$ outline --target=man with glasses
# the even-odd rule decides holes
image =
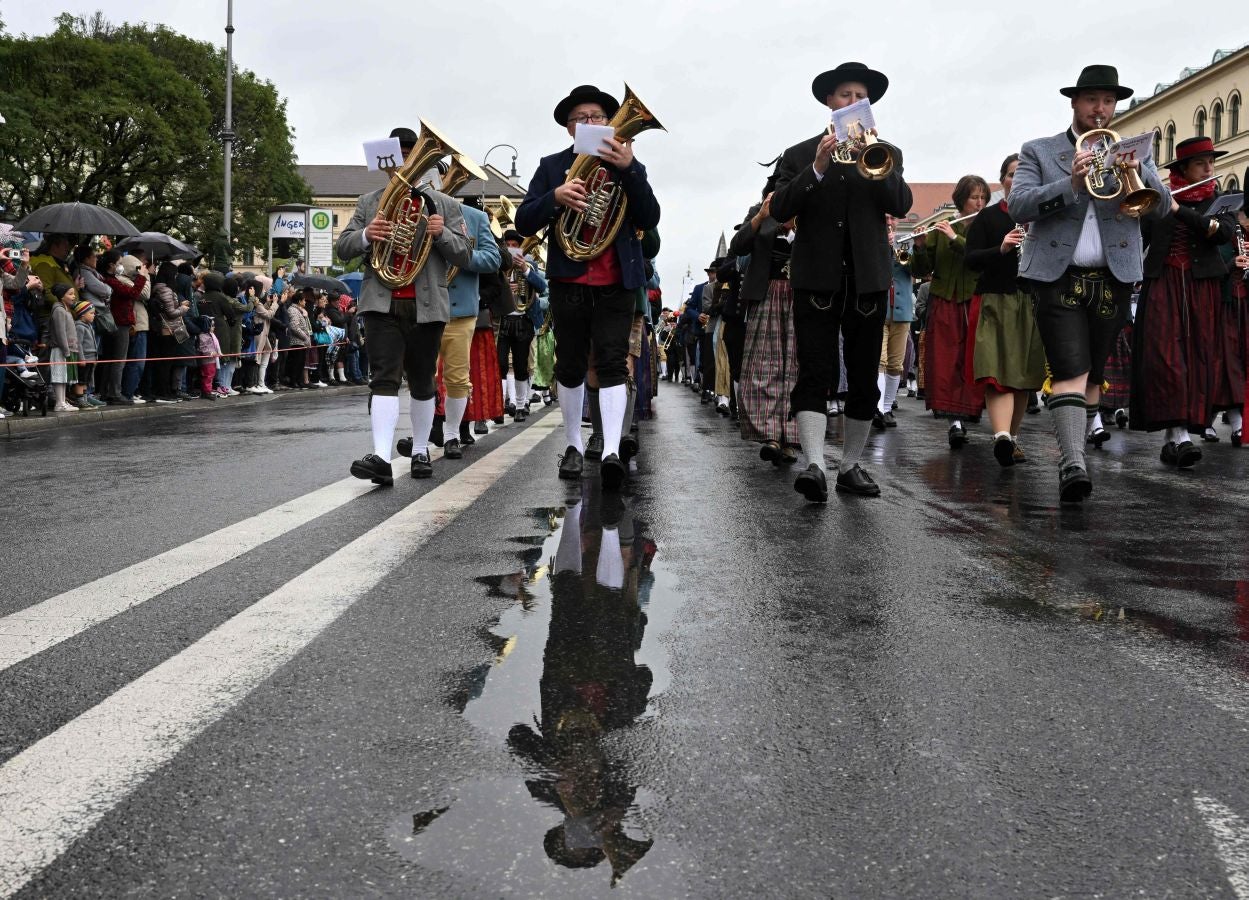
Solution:
[[[612,245],[588,263],[569,260],[556,240],[550,240],[547,276],[556,343],[556,374],[567,446],[559,467],[560,478],[580,479],[584,465],[584,448],[581,432],[581,418],[591,346],[594,352],[604,433],[603,459],[600,466],[603,488],[617,491],[627,473],[618,453],[627,404],[628,356],[636,293],[646,282],[645,264],[639,234],[657,226],[661,209],[647,180],[645,168],[633,157],[632,142],[606,138],[598,154],[609,177],[620,185],[628,202],[627,220]],[[589,192],[581,179],[565,180],[576,155],[571,146],[541,160],[514,220],[520,234],[530,236],[547,227],[558,228],[557,219],[564,210],[585,211]],[[554,120],[574,138],[578,125],[604,125],[620,107],[615,98],[589,84],[577,87],[554,108]]]

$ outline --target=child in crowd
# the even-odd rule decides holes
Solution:
[[[98,356],[97,340],[94,325],[96,311],[91,301],[83,299],[74,303],[72,312],[75,320],[79,351],[78,381],[75,387],[75,403],[81,410],[102,407],[107,405],[94,396],[93,381],[93,374]]]
[[[199,372],[201,381],[201,387],[204,398],[216,401],[225,392],[221,389],[214,390],[213,381],[218,369],[221,347],[215,332],[215,323],[211,316],[200,316],[199,326],[200,330],[197,340],[197,348],[199,355],[206,358],[200,360]]]
[[[78,412],[78,407],[68,402],[67,395],[68,385],[77,381],[77,369],[75,363],[79,349],[75,325],[71,309],[77,302],[77,296],[72,283],[61,282],[53,285],[51,292],[58,301],[51,309],[49,334],[50,352],[50,380],[55,401],[54,412]]]

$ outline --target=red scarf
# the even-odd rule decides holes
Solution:
[[[1217,182],[1211,181],[1194,189],[1185,191],[1176,197],[1177,201],[1183,203],[1194,203],[1206,201],[1214,197],[1217,190]],[[1190,184],[1190,183],[1176,168],[1170,171],[1169,186],[1173,192]]]

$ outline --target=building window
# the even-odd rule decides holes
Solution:
[[[1172,161],[1175,157],[1175,145],[1176,127],[1173,122],[1166,125],[1166,161]]]
[[[1195,121],[1196,137],[1206,137],[1206,131],[1207,115],[1204,108],[1199,108],[1196,114]]]
[[[1155,130],[1153,140],[1153,156],[1155,161],[1161,160],[1162,138],[1161,132]]]
[[[1241,102],[1240,94],[1233,94],[1229,99],[1229,136],[1234,137],[1240,132],[1239,125]]]
[[[1221,142],[1223,135],[1222,131],[1223,107],[1220,101],[1215,101],[1212,105],[1210,114],[1211,122],[1212,140],[1216,143]]]
[[[339,218],[337,213],[332,213],[332,226],[335,230],[338,228]]]
[[[254,248],[249,248],[244,250],[242,255],[243,259],[243,264],[247,266],[255,266],[255,252]]]

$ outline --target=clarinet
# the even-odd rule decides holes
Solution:
[[[1237,252],[1237,256],[1244,257],[1248,253],[1245,233],[1243,228],[1238,224],[1236,230]],[[1242,276],[1242,280],[1249,280],[1249,269],[1246,269]]]

